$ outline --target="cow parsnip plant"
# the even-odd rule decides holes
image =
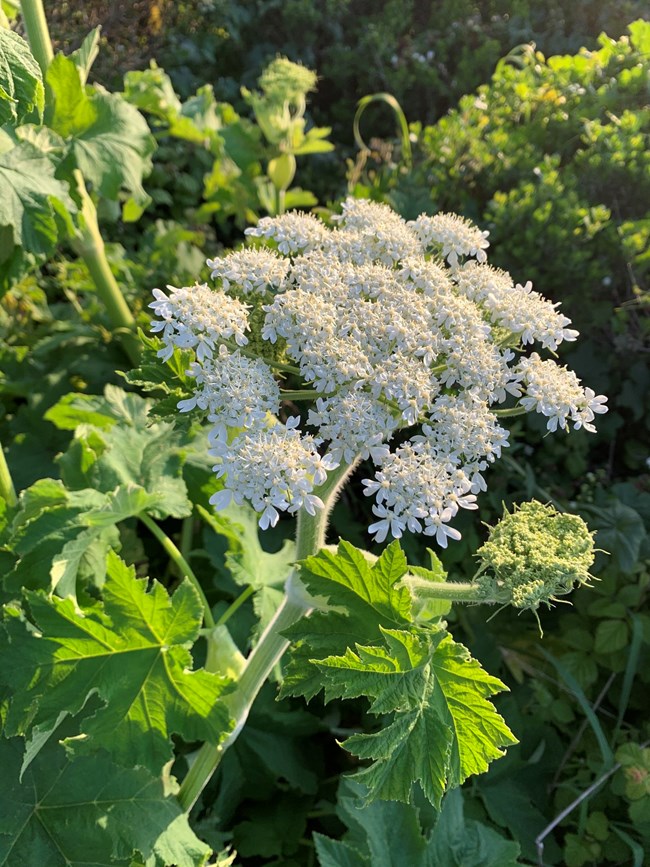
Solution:
[[[288,579],[285,596],[254,650],[227,702],[235,722],[228,746],[244,724],[254,698],[292,639],[293,643],[282,695],[369,698],[373,714],[393,714],[391,723],[375,734],[349,737],[345,748],[372,763],[358,775],[367,787],[367,801],[382,798],[411,801],[415,782],[437,806],[445,790],[484,770],[514,738],[488,699],[504,685],[484,672],[450,636],[440,619],[450,601],[481,602],[536,609],[588,580],[594,545],[583,520],[538,504],[526,504],[498,524],[479,553],[481,564],[473,583],[448,583],[440,571],[411,571],[396,541],[376,561],[343,541],[335,553],[325,547],[328,516],[340,490],[362,459],[374,465],[374,476],[362,480],[365,495],[375,498],[370,532],[378,542],[410,532],[430,536],[442,547],[461,536],[451,523],[460,509],[475,509],[477,494],[486,487],[485,472],[509,441],[503,418],[534,410],[546,416],[548,430],[584,427],[593,432],[595,414],[605,412],[605,398],[582,386],[573,372],[524,348],[536,342],[550,352],[578,335],[554,304],[487,264],[487,233],[451,213],[405,222],[387,206],[348,198],[332,229],[310,215],[292,213],[262,220],[246,233],[258,243],[208,263],[215,284],[155,291],[153,331],[159,335],[159,359],[173,362],[179,352],[192,352],[184,387],[190,391],[177,405],[182,413],[200,411],[207,417],[214,470],[221,485],[210,501],[218,511],[249,503],[258,514],[261,529],[276,525],[282,512],[297,516],[296,567]],[[205,745],[181,787],[181,802],[191,805],[221,759],[225,747]]]

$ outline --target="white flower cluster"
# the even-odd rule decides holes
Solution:
[[[367,458],[377,467],[374,477],[363,480],[366,495],[374,497],[372,533],[378,541],[410,531],[433,536],[442,547],[460,534],[448,524],[461,508],[476,509],[476,495],[487,487],[483,474],[508,444],[508,432],[499,424],[499,414],[535,410],[547,416],[549,431],[569,424],[592,431],[595,414],[605,412],[605,399],[582,387],[575,374],[535,354],[515,360],[526,345],[537,342],[550,351],[577,336],[566,317],[527,284],[516,286],[508,274],[486,264],[487,234],[455,214],[423,215],[409,224],[385,205],[349,198],[331,230],[312,215],[293,213],[263,220],[246,234],[259,239],[256,245],[207,262],[217,285],[155,291],[153,330],[162,336],[161,358],[169,358],[176,347],[194,349],[196,357],[188,372],[196,384],[194,396],[178,405],[182,412],[200,408],[208,414],[215,471],[225,487],[212,498],[217,509],[248,500],[259,513],[262,528],[275,524],[283,511],[293,514],[302,509],[312,514],[323,505],[317,491],[334,468]],[[276,416],[283,400],[307,402],[302,419],[295,414],[283,425]],[[519,400],[513,410],[496,409],[510,394]],[[400,432],[399,445],[391,451],[394,434],[418,425],[412,436]],[[284,395],[278,384],[279,376],[292,378]]]
[[[570,420],[576,429],[582,427],[591,432],[595,432],[595,427],[592,423],[596,414],[607,413],[606,396],[598,395],[590,388],[583,388],[574,372],[559,366],[551,360],[542,360],[536,352],[529,357],[521,359],[516,369],[527,394],[519,402],[528,411],[534,410],[548,417],[547,429],[554,432],[559,427],[566,430]]]

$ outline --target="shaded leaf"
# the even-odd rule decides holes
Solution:
[[[50,867],[130,867],[134,855],[138,853],[153,867],[198,867],[207,863],[211,851],[191,831],[186,816],[175,798],[164,790],[162,782],[142,768],[119,768],[104,754],[70,760],[58,744],[49,744],[32,763],[19,783],[23,746],[22,740],[16,738],[11,740],[0,739],[0,764],[3,769],[3,784],[0,794],[0,864],[4,867],[23,867],[40,864]]]
[[[47,124],[67,141],[67,153],[62,165],[70,177],[77,167],[100,196],[116,201],[123,189],[137,202],[143,204],[149,200],[142,186],[142,179],[151,169],[151,155],[155,149],[155,142],[142,115],[119,95],[109,93],[99,86],[84,87],[82,73],[73,58],[57,54],[47,70],[46,82],[52,97],[46,115]]]

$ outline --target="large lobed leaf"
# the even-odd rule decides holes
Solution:
[[[15,32],[0,26],[0,126],[8,122],[20,123],[34,111],[40,119],[44,106],[44,90],[41,71],[25,40]]]
[[[171,598],[163,586],[154,581],[147,592],[147,579],[140,579],[113,552],[108,555],[108,574],[103,592],[104,602],[79,610],[72,599],[60,599],[33,592],[28,594],[31,615],[36,628],[27,628],[15,617],[6,623],[9,640],[0,677],[14,692],[6,718],[7,733],[37,736],[53,731],[61,721],[60,713],[79,714],[91,695],[96,694],[105,705],[83,721],[82,734],[68,745],[76,754],[105,748],[118,763],[128,766],[142,765],[157,775],[172,756],[171,733],[177,733],[189,741],[199,740],[217,744],[229,729],[229,717],[220,699],[229,681],[203,670],[193,671],[190,648],[198,636],[204,612],[197,592],[187,580],[181,584]]]
[[[487,674],[462,645],[456,643],[440,624],[421,625],[414,620],[409,593],[398,584],[408,567],[398,543],[394,541],[372,566],[354,546],[341,542],[337,555],[325,550],[303,562],[301,574],[310,593],[325,598],[335,610],[314,612],[286,632],[295,641],[282,693],[310,698],[323,688],[326,699],[368,697],[372,714],[393,714],[391,721],[375,733],[353,735],[342,745],[356,756],[373,762],[355,776],[368,787],[368,800],[383,799],[412,803],[414,783],[418,782],[428,799],[438,807],[446,789],[460,785],[468,776],[486,771],[490,761],[504,754],[502,748],[517,741],[488,698],[507,687],[499,680]]]
[[[165,791],[161,780],[152,776],[143,768],[122,768],[113,763],[106,754],[70,760],[62,747],[54,743],[49,743],[25,772],[21,772],[23,743],[20,738],[10,740],[0,739],[0,765],[3,770],[3,784],[0,790],[0,866],[5,867],[25,867],[39,865],[50,867],[131,867],[136,853],[144,859],[148,867],[199,867],[207,863],[211,850],[197,838],[190,828],[185,814],[173,795]]]

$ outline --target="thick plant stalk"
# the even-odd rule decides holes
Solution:
[[[21,11],[31,50],[44,76],[54,55],[51,40],[43,6],[42,0],[21,0]]]
[[[79,232],[72,242],[73,249],[84,261],[89,270],[98,295],[104,304],[110,321],[113,328],[123,330],[123,346],[133,364],[137,365],[140,357],[140,346],[135,332],[137,324],[112,273],[106,256],[104,242],[98,225],[96,208],[86,189],[84,180],[80,171],[76,170],[74,174],[82,204],[82,208]]]
[[[225,741],[218,746],[206,743],[201,748],[179,790],[178,799],[183,809],[189,811],[216,770],[226,749],[234,743],[247,719],[256,696],[290,643],[282,633],[311,610],[311,600],[300,584],[298,575],[294,569],[287,582],[287,589],[283,601],[249,657],[234,691],[227,696],[227,705],[235,724]],[[324,545],[329,515],[340,490],[358,462],[343,464],[329,474],[325,483],[315,490],[324,502],[324,507],[311,516],[301,510],[298,516],[298,526],[296,540],[296,559],[300,561],[318,552]]]
[[[2,497],[10,508],[14,507],[17,503],[17,498],[12,478],[5,457],[4,451],[0,444],[0,497]]]

